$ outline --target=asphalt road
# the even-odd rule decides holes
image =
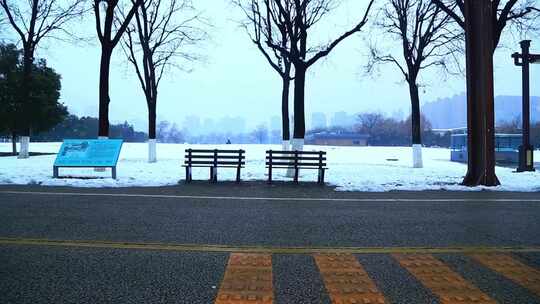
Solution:
[[[164,188],[86,189],[29,186],[0,186],[0,303],[216,303],[230,254],[238,250],[260,250],[272,253],[272,272],[274,303],[331,303],[332,293],[322,278],[311,251],[322,248],[330,252],[348,248],[384,296],[387,303],[442,303],[442,297],[401,266],[391,254],[415,248],[433,256],[498,303],[540,303],[540,294],[504,274],[473,261],[467,250],[504,251],[529,269],[525,277],[540,277],[540,193],[457,192],[346,193],[312,185],[218,184],[195,183],[191,185]],[[458,248],[454,251],[436,252],[446,248]],[[302,248],[303,252],[294,252],[294,248]]]

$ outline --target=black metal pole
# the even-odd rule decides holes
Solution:
[[[530,58],[531,60],[530,51],[531,40],[525,40],[520,43],[522,50],[521,58],[522,60],[521,64],[522,70],[522,144],[519,148],[519,164],[517,170],[519,172],[535,171],[533,159],[533,153],[534,149],[530,143]]]

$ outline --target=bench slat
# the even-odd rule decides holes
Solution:
[[[245,157],[244,155],[240,156],[236,155],[237,156],[229,155],[222,155],[218,154],[217,157],[218,161],[220,159],[245,159]],[[214,159],[214,155],[191,155],[191,158],[194,159]],[[186,154],[185,158],[189,158],[188,154],[187,156]]]
[[[196,165],[194,166],[189,166],[189,167],[196,168],[209,168],[213,166],[203,165]],[[231,166],[228,165],[224,166],[220,166],[217,168],[225,168],[236,169],[239,167],[237,166]],[[188,167],[187,165],[182,165],[183,168]],[[240,168],[245,168],[244,166],[240,166]]]
[[[191,164],[206,164],[211,165],[215,164],[220,165],[245,165],[245,162],[243,161],[219,161],[215,163],[214,161],[191,161],[185,160],[185,162],[184,163],[188,165]]]
[[[268,151],[265,152],[269,155],[270,151],[272,152],[272,155],[284,154],[285,155],[296,155],[294,154],[303,155],[301,154],[308,155],[318,155],[322,153],[324,156],[326,153],[325,151],[319,152],[321,151],[280,151],[268,150]]]
[[[324,161],[326,160],[326,157],[321,157],[323,158],[317,157],[304,157],[300,156],[297,158],[293,156],[276,156],[272,155],[272,159],[281,160],[292,160],[297,159],[301,161],[302,160],[317,160],[317,161],[321,159]],[[270,156],[266,156],[267,161],[269,158],[270,160]]]
[[[271,165],[272,167],[277,166],[281,166],[294,167],[295,164],[294,163],[286,162],[275,162],[269,163],[271,162],[266,162],[266,166],[270,166]],[[301,162],[297,163],[298,168],[299,167],[306,166],[318,167],[320,166],[325,167],[326,165],[326,163],[321,163],[323,164],[317,163],[300,163]]]
[[[309,169],[307,170],[316,169],[322,169],[327,170],[329,169],[323,166],[322,168],[321,168],[313,166],[309,166],[311,167],[301,167],[298,169]],[[272,165],[272,168],[279,169],[288,169],[292,167],[290,166],[278,166]],[[267,170],[269,167],[267,164],[266,166]]]
[[[210,150],[192,149],[187,149],[185,150],[186,154],[190,151],[193,153],[213,153],[217,151],[215,150]],[[235,153],[239,154],[241,151],[243,155],[245,152],[245,150],[219,150],[218,148],[217,152],[218,154],[223,153]]]

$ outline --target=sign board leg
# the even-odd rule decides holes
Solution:
[[[114,167],[112,167],[112,178],[116,180],[117,178],[116,166]]]
[[[59,168],[57,166],[53,166],[53,178],[58,178],[59,176]]]

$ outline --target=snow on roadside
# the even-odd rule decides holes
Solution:
[[[281,149],[276,145],[203,145],[157,144],[158,162],[151,164],[147,163],[147,145],[139,143],[124,143],[118,166],[118,180],[112,180],[109,172],[95,172],[91,169],[60,169],[60,174],[84,178],[52,179],[52,171],[55,155],[36,156],[25,160],[20,160],[15,157],[0,157],[0,184],[35,184],[52,186],[101,187],[163,186],[168,185],[176,185],[184,179],[185,170],[181,167],[183,160],[184,150],[189,147],[215,149],[213,148],[246,149],[246,167],[242,172],[242,180],[266,180],[266,170],[264,164],[265,150],[270,149]],[[306,146],[305,150],[324,150],[328,152],[328,171],[326,177],[327,182],[343,191],[374,191],[379,192],[397,190],[457,190],[461,191],[482,190],[482,187],[470,188],[459,185],[466,171],[466,165],[448,161],[451,153],[448,149],[424,148],[424,169],[412,169],[412,151],[406,147],[328,147]],[[489,189],[501,191],[540,191],[540,173],[515,173],[513,168],[497,167],[497,174],[503,186]],[[31,151],[57,153],[61,143],[31,143]],[[234,180],[236,170],[220,169],[218,179],[223,180]],[[301,173],[301,181],[316,181],[316,170],[306,170]],[[194,179],[207,179],[209,174],[207,168],[194,168]],[[285,175],[285,170],[277,170],[275,180],[289,180]],[[10,143],[0,143],[0,152],[8,152],[11,148]]]

